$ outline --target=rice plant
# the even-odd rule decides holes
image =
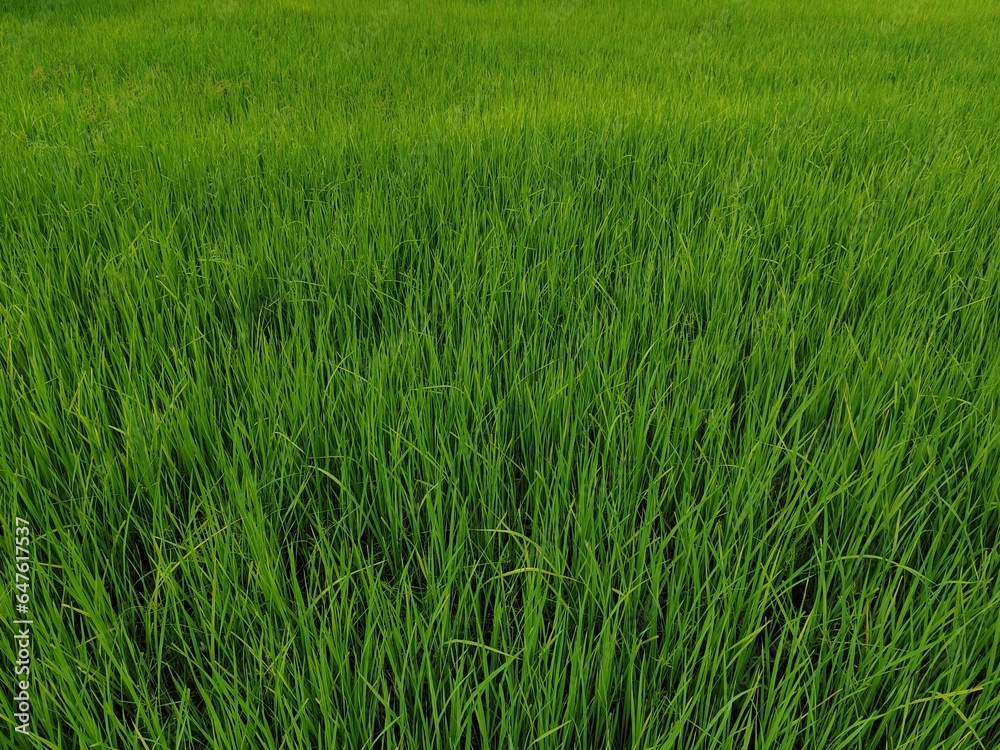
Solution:
[[[31,734],[5,708],[0,747],[135,750],[345,748],[843,750],[1000,748],[1000,82],[1000,8],[991,0],[763,0],[759,3],[685,0],[215,0],[6,0],[0,8],[0,480],[9,624],[16,621],[15,518],[31,524]],[[17,641],[1,641],[8,707],[17,691]]]

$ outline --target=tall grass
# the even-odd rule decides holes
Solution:
[[[12,517],[30,518],[37,536],[32,601],[36,638],[35,748],[991,748],[1000,745],[1000,553],[1000,333],[1000,85],[1000,15],[994,2],[457,2],[7,2],[0,14],[0,476],[5,546]]]

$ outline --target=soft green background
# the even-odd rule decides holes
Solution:
[[[33,521],[34,746],[52,748],[912,748],[993,748],[1000,744],[1000,477],[1000,84],[1000,6],[995,2],[448,2],[6,2],[0,10],[0,491],[6,548],[15,514]]]

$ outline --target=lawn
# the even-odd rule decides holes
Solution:
[[[31,617],[28,736],[17,718],[18,623],[0,641],[5,699],[0,747],[129,750],[459,749],[760,750],[994,750],[1000,743],[1000,8],[995,1],[395,0],[3,0],[0,9],[0,489],[6,624]]]

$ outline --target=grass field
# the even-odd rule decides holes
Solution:
[[[754,2],[361,0],[238,1],[2,0],[0,22],[0,467],[6,622],[15,619],[15,517],[30,525],[31,737],[14,731],[15,625],[1,641],[5,701],[0,747],[131,750],[348,748],[994,750],[1000,743],[1000,6],[995,1],[769,0]]]

